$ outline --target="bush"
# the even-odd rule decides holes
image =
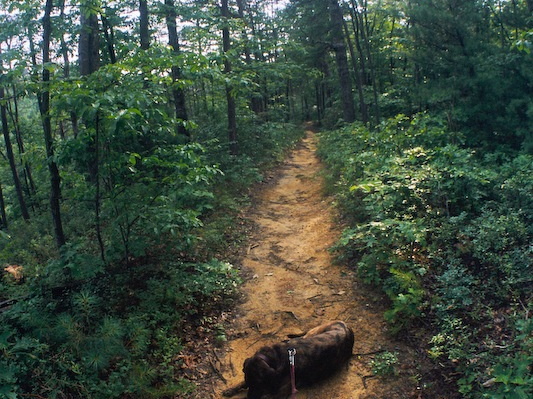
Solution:
[[[449,367],[458,367],[464,378],[457,380],[458,388],[465,398],[499,397],[504,398],[525,398],[532,390],[531,369],[525,365],[530,359],[519,341],[512,315],[520,313],[521,304],[530,303],[533,284],[531,269],[533,223],[532,159],[530,155],[493,152],[481,154],[463,146],[461,136],[447,131],[441,121],[426,114],[419,114],[410,118],[400,115],[384,122],[373,132],[358,123],[321,134],[319,153],[328,166],[328,183],[335,193],[342,213],[348,225],[335,247],[340,259],[353,265],[363,281],[381,288],[391,301],[385,316],[395,334],[412,329],[422,317],[431,317],[435,330],[429,344],[428,355]],[[485,384],[488,374],[493,376],[492,394]],[[485,346],[508,349],[492,351]],[[509,336],[515,337],[510,345]]]
[[[71,395],[87,398],[117,398],[128,392],[147,397],[160,397],[163,392],[184,392],[191,387],[176,377],[176,368],[179,364],[178,357],[181,350],[181,331],[191,315],[207,313],[207,307],[222,307],[234,294],[238,281],[237,272],[230,264],[214,260],[208,263],[192,264],[169,264],[158,275],[146,280],[146,286],[132,293],[132,280],[122,272],[108,277],[100,275],[98,280],[69,288],[47,287],[43,279],[37,283],[43,288],[31,290],[37,293],[20,301],[2,315],[4,323],[0,328],[0,347],[3,370],[0,379],[4,387],[2,393],[7,397],[17,397],[18,393],[29,392],[49,398]],[[110,281],[130,282],[124,286],[109,286]],[[127,306],[128,312],[121,312]]]

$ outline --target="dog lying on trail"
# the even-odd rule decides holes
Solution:
[[[291,393],[291,371],[289,362],[288,351],[292,348],[296,349],[294,371],[295,375],[296,387],[308,386],[331,375],[342,367],[351,358],[354,341],[354,333],[343,321],[333,321],[309,330],[305,335],[282,343],[262,347],[251,357],[245,360],[243,370],[245,377],[244,382],[223,392],[223,396],[233,396],[243,389],[248,388],[247,399],[259,399],[263,398],[276,399],[286,399]]]

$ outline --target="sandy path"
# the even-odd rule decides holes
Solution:
[[[228,331],[229,342],[220,356],[219,369],[227,383],[221,383],[215,389],[215,398],[222,398],[221,391],[243,380],[242,365],[245,359],[253,354],[259,347],[285,339],[287,334],[305,331],[328,320],[343,319],[355,330],[354,353],[365,353],[383,349],[408,354],[406,350],[386,336],[379,298],[371,299],[362,293],[362,288],[358,287],[352,272],[345,267],[333,264],[331,255],[328,250],[337,238],[340,232],[333,219],[332,199],[323,196],[323,182],[319,174],[321,166],[315,154],[316,137],[308,130],[306,137],[290,155],[281,169],[279,178],[262,190],[255,199],[256,204],[247,216],[256,224],[247,253],[242,260],[242,268],[249,277],[242,288],[246,298],[236,311],[232,326]],[[348,368],[328,381],[299,392],[298,399],[339,399],[402,398],[413,397],[417,382],[399,377],[389,378],[386,385],[378,378],[362,379],[372,373],[369,367],[370,355],[352,358]],[[243,392],[234,398],[245,398],[247,393]]]

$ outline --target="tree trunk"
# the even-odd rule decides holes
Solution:
[[[107,18],[103,12],[101,15],[102,25],[104,36],[106,40],[106,44],[108,51],[109,59],[111,64],[115,64],[117,61],[114,42],[115,38],[113,27],[109,22]]]
[[[13,124],[14,129],[19,153],[20,157],[20,163],[23,167],[23,173],[26,186],[27,193],[31,199],[36,193],[36,188],[32,174],[30,163],[24,158],[25,150],[20,125],[19,116],[17,94],[17,89],[14,83],[12,86],[13,98],[13,107],[8,108],[9,113]],[[33,210],[33,204],[32,207]]]
[[[351,0],[352,8],[350,9],[352,26],[354,34],[354,38],[361,66],[362,85],[364,86],[368,84],[368,77],[366,65],[365,55],[362,48],[360,40],[360,36],[359,32],[361,28],[359,25],[359,20],[358,16],[357,5],[355,1]]]
[[[7,113],[7,107],[4,101],[5,97],[5,93],[4,88],[0,86],[0,114],[3,133],[6,147],[6,153],[11,170],[15,187],[15,189],[21,212],[22,216],[25,220],[29,220],[30,216],[24,199],[22,187],[17,169],[17,167],[10,137]],[[0,70],[0,77],[3,74]]]
[[[89,4],[84,2],[81,8],[81,31],[79,39],[79,59],[80,75],[87,76],[95,72],[99,69],[100,62],[99,45],[99,30],[97,14],[95,10],[91,10]],[[90,181],[95,185],[95,196],[94,200],[95,214],[95,230],[100,249],[102,259],[105,263],[105,250],[101,230],[100,212],[101,208],[100,185],[100,139],[99,116],[97,112],[94,120],[85,120],[84,124],[88,127],[94,128],[94,140],[89,144],[87,149],[89,161],[88,167],[89,177]]]
[[[190,137],[190,133],[186,127],[185,123],[188,119],[185,101],[185,95],[184,90],[180,87],[178,82],[181,80],[182,76],[181,69],[176,65],[171,68],[173,84],[172,93],[174,100],[176,118],[181,121],[178,126],[178,133],[186,137]],[[174,2],[174,0],[165,0],[166,11],[165,16],[168,32],[169,45],[172,47],[173,51],[177,56],[181,53],[180,49],[177,31],[176,21],[177,17]]]
[[[50,109],[50,94],[48,86],[50,79],[50,72],[45,66],[42,77],[44,90],[40,97],[40,107],[44,136],[51,187],[50,196],[50,205],[51,213],[54,229],[54,234],[57,247],[60,248],[67,242],[64,234],[61,215],[60,206],[61,192],[59,171],[55,162],[53,140],[52,135]],[[50,17],[53,6],[53,0],[47,0],[43,20],[43,64],[46,65],[50,60],[50,55],[51,21]]]
[[[370,46],[370,42],[367,33],[368,26],[366,26],[361,13],[356,13],[356,15],[359,19],[360,32],[362,37],[365,49],[367,54],[366,55],[369,65],[370,75],[373,92],[374,112],[375,123],[377,126],[380,122],[381,117],[380,114],[380,110],[378,98],[378,94],[377,81],[375,77],[375,73],[372,54]],[[368,25],[368,21],[365,23]]]
[[[99,69],[100,62],[99,51],[99,31],[97,15],[84,4],[81,8],[80,22],[81,26],[79,41],[79,63],[80,73],[83,77],[89,75]]]
[[[355,109],[352,91],[352,84],[349,72],[348,63],[346,52],[346,47],[343,30],[344,22],[342,11],[337,0],[330,0],[329,3],[330,16],[332,25],[331,29],[332,45],[335,52],[341,94],[341,98],[343,110],[343,117],[346,122],[350,123],[355,121]]]
[[[145,50],[149,49],[150,45],[149,21],[148,0],[140,0],[139,3],[140,28],[140,45],[141,49]]]
[[[61,34],[60,38],[61,50],[62,55],[64,64],[63,66],[64,70],[64,76],[67,80],[70,76],[70,63],[68,51],[68,47],[66,42],[64,34]],[[75,112],[71,111],[70,114],[71,126],[74,137],[78,137],[78,120],[77,116]],[[65,18],[64,10],[65,4],[64,0],[61,3],[61,9],[60,18],[63,19]]]
[[[264,111],[263,102],[263,97],[260,91],[261,90],[259,82],[256,81],[257,85],[260,88],[256,91],[254,90],[250,99],[250,107],[252,111],[256,114],[260,114]],[[243,28],[242,33],[242,39],[245,44],[243,51],[244,51],[246,64],[251,66],[253,61],[251,56],[251,52],[249,44],[248,35],[245,28]],[[245,0],[237,0],[238,12],[240,18],[245,21],[246,17],[245,13],[246,5]],[[252,35],[255,36],[255,30],[253,27],[253,22],[251,22],[252,26]],[[249,25],[245,22],[242,25]],[[259,61],[259,59],[255,58]]]
[[[7,229],[8,227],[7,215],[6,214],[5,204],[2,186],[0,183],[0,228],[4,228]]]
[[[18,173],[11,141],[8,123],[7,113],[6,106],[2,101],[0,108],[2,127],[6,148],[6,152],[12,173],[17,197],[21,211],[22,215],[25,220],[29,220],[30,218],[27,207],[25,203],[22,187]],[[4,100],[5,96],[4,88],[0,86],[0,100]]]
[[[348,27],[346,21],[344,21],[344,29],[352,63],[358,93],[359,101],[359,106],[363,123],[366,124],[368,123],[368,112],[364,97],[363,87],[362,80],[361,71],[360,71],[357,63],[357,59],[349,33]]]
[[[230,154],[235,155],[238,153],[237,133],[236,116],[236,105],[232,85],[226,82],[227,113],[228,121],[228,135],[230,150]],[[229,51],[231,47],[229,26],[228,22],[230,18],[228,4],[228,0],[222,0],[221,5],[221,12],[223,20],[223,27],[222,32],[224,60],[224,74],[229,75],[231,74],[232,68],[229,56]]]

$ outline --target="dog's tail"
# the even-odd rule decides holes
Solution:
[[[222,392],[222,395],[225,397],[230,397],[234,396],[240,392],[241,391],[247,388],[247,386],[245,382],[243,381],[237,385],[227,389]]]

